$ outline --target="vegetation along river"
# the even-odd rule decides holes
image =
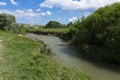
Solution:
[[[28,33],[26,36],[30,38],[35,38],[33,39],[41,40],[46,44],[49,46],[53,53],[55,53],[55,55],[56,56],[52,57],[60,63],[66,66],[72,67],[85,73],[91,76],[96,80],[120,80],[120,66],[111,64],[102,63],[98,63],[88,60],[84,59],[78,55],[78,53],[68,45],[68,43],[63,41],[63,40],[57,37],[53,36],[39,35],[31,33]]]

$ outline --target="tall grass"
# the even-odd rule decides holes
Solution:
[[[35,40],[26,39],[28,38],[18,36],[13,34],[2,33],[1,35],[0,33],[0,38],[4,47],[2,52],[0,52],[0,57],[2,57],[2,61],[0,61],[0,79],[5,80],[91,80],[91,78],[86,75],[82,73],[77,71],[70,68],[66,68],[58,64],[57,64],[46,55],[42,53],[41,53],[40,49],[44,46],[43,43],[34,41]]]
[[[69,30],[69,28],[45,28],[41,29],[29,29],[29,31],[34,32],[40,32],[53,33],[59,33],[66,34]]]

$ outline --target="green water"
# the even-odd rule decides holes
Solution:
[[[91,76],[96,80],[120,80],[120,66],[116,65],[108,64],[110,65],[103,63],[105,64],[101,63],[97,63],[89,60],[84,59],[81,57],[80,57],[79,53],[78,53],[69,46],[68,43],[65,42],[59,38],[54,36],[36,35],[38,34],[28,33],[26,36],[30,38],[35,38],[33,39],[41,40],[51,48],[52,52],[56,54],[53,58],[59,63],[60,63],[66,66],[72,67],[76,69],[86,73],[87,74]]]

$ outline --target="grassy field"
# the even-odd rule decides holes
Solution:
[[[58,33],[66,34],[69,30],[69,28],[45,28],[41,29],[30,29],[29,31],[44,32],[51,33],[51,32]]]
[[[40,48],[44,47],[43,46],[43,43],[32,40],[22,36],[20,38],[20,36],[8,33],[0,33],[0,80],[92,80],[92,79],[83,73],[77,71],[70,68],[66,68],[58,64],[57,64],[46,55],[40,53]]]

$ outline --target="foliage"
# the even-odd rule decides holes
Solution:
[[[10,14],[9,14],[4,13],[0,14],[0,29],[4,30],[6,26],[7,28],[8,26],[13,24],[17,22],[16,21],[15,16],[14,16]]]
[[[66,25],[66,27],[70,27],[73,26],[74,23],[70,22]]]
[[[0,15],[0,28],[1,30],[5,30],[9,32],[20,34],[20,33],[23,34],[25,33],[25,28],[23,24],[20,24],[16,23],[16,21],[15,16],[10,14],[3,13],[1,14]]]
[[[39,29],[43,32],[45,32],[52,33],[50,32],[58,33],[62,33],[60,34],[64,33],[63,34],[68,32],[69,30],[69,28],[54,28],[50,29],[46,28],[48,29]]]
[[[34,32],[39,33],[55,33],[58,34],[56,33],[60,34],[64,34],[68,33],[69,29],[70,28],[48,28],[36,29],[33,28],[28,30],[29,32],[33,32],[34,34]]]
[[[26,31],[26,29],[23,24],[13,23],[12,24],[6,27],[5,28],[6,31],[18,34],[24,34]]]
[[[45,28],[62,28],[64,26],[62,24],[56,21],[50,21],[47,23]]]
[[[76,21],[76,23],[70,28],[69,33],[72,35],[74,35],[74,37],[76,41],[76,42],[80,43],[84,43],[84,42],[88,37],[86,35],[87,31],[88,33],[87,29],[85,29],[83,25],[84,21],[84,17],[83,16],[81,20],[78,19],[78,21]]]
[[[92,14],[84,19],[79,20],[71,27],[70,31],[73,35],[75,39],[75,40],[81,47],[81,48],[86,54],[95,58],[96,56],[96,59],[102,59],[106,61],[113,62],[120,62],[120,50],[119,52],[120,46],[120,15],[120,3],[114,3],[114,4],[104,7],[100,8],[97,10]],[[104,48],[104,51],[100,50]]]

